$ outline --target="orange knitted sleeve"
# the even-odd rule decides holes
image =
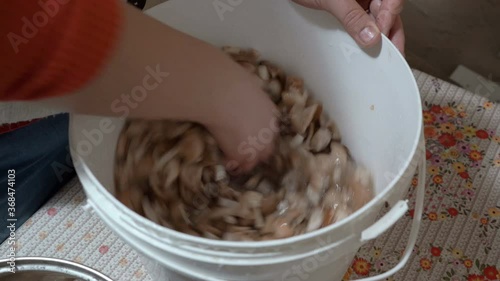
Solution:
[[[0,11],[0,100],[30,100],[70,93],[81,88],[99,73],[111,55],[117,43],[123,23],[122,4],[119,0],[15,0],[1,2]]]

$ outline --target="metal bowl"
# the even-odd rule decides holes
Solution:
[[[95,270],[80,264],[64,260],[40,257],[26,257],[22,258],[16,258],[14,262],[15,273],[11,273],[10,259],[4,259],[0,260],[0,281],[113,281],[113,280],[101,273]]]

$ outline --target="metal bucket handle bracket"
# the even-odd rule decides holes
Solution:
[[[370,277],[353,280],[356,281],[378,281],[392,276],[402,269],[405,266],[413,252],[417,240],[422,218],[423,208],[425,193],[426,158],[425,155],[421,155],[420,160],[418,180],[415,211],[409,238],[403,255],[398,264],[390,270],[382,274]],[[371,226],[363,231],[361,235],[361,242],[363,243],[376,238],[391,227],[408,211],[408,200],[402,200],[397,202],[391,210]]]

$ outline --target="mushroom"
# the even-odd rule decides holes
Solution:
[[[324,128],[319,128],[316,132],[312,138],[311,141],[310,145],[311,149],[315,152],[319,152],[325,149],[330,143],[332,139],[332,134],[328,129]]]
[[[200,162],[205,148],[205,144],[202,139],[199,130],[192,129],[186,132],[183,136],[178,145],[178,151],[180,156],[184,159],[185,163],[190,164]]]
[[[292,126],[296,132],[300,134],[304,134],[307,128],[311,123],[318,109],[318,105],[313,105],[306,108],[302,111],[293,113],[291,117],[291,122]]]
[[[158,224],[190,235],[212,239],[236,241],[259,241],[284,238],[311,232],[344,219],[373,198],[373,183],[371,174],[364,167],[358,166],[349,155],[348,149],[342,144],[339,129],[323,110],[322,105],[307,91],[301,78],[286,75],[279,67],[267,61],[259,61],[259,54],[255,50],[224,46],[224,51],[251,74],[257,85],[267,92],[276,105],[276,114],[280,131],[276,140],[274,154],[246,175],[228,174],[225,169],[225,157],[213,136],[203,126],[191,122],[159,120],[127,120],[117,141],[114,176],[116,197],[129,208]]]

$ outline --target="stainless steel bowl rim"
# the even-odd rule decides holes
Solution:
[[[70,261],[60,259],[43,257],[15,257],[15,264],[16,272],[45,272],[66,274],[72,277],[81,279],[85,281],[115,281],[102,273],[96,270],[81,264]],[[14,274],[10,271],[10,266],[11,258],[0,259],[0,277],[10,274]]]

